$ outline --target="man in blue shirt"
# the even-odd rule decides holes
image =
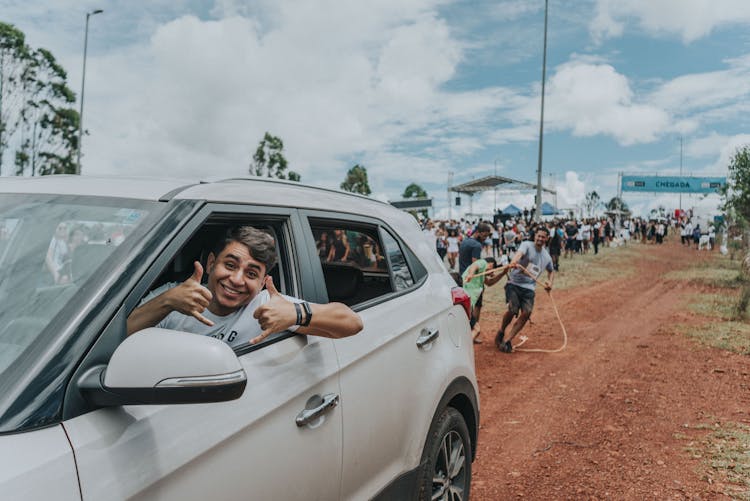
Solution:
[[[489,236],[492,231],[490,226],[485,223],[479,223],[471,238],[466,238],[461,242],[459,250],[459,274],[463,275],[464,271],[475,261],[481,258],[481,254],[483,243]]]

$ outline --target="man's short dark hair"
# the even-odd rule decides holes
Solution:
[[[491,227],[486,223],[479,223],[476,229],[476,233],[484,232],[487,233],[491,233],[492,231]]]
[[[538,232],[540,231],[545,232],[547,235],[548,237],[550,234],[550,230],[544,225],[540,225],[534,230]]]
[[[216,245],[213,250],[214,256],[218,257],[219,255],[230,243],[235,242],[245,245],[254,259],[263,263],[266,268],[266,272],[270,271],[276,263],[277,257],[275,242],[273,237],[267,232],[251,226],[235,226],[227,230],[223,238]]]

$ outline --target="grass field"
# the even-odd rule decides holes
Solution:
[[[685,294],[686,308],[709,320],[695,325],[682,324],[675,326],[675,331],[688,336],[703,345],[745,355],[750,355],[750,324],[747,313],[738,309],[743,283],[740,271],[740,261],[714,252],[709,260],[692,263],[685,268],[668,274],[668,278],[705,286],[705,292]],[[708,481],[716,476],[725,478],[729,483],[728,490],[724,492],[729,498],[750,501],[750,428],[743,424],[731,422],[715,423],[700,426],[710,431],[701,441],[689,443],[685,449],[695,457],[704,460],[702,473]]]
[[[743,282],[740,272],[740,262],[715,252],[709,260],[692,263],[685,268],[668,273],[667,278],[703,285],[708,289],[703,292],[685,295],[686,308],[708,319],[708,321],[693,325],[676,325],[676,330],[705,345],[750,356],[750,326],[747,308],[740,311],[739,306]]]

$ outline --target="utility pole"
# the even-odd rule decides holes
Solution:
[[[448,200],[449,218],[448,216],[449,222],[452,218],[452,195],[451,190],[453,179],[453,172],[449,170],[448,175],[447,190]]]
[[[79,118],[78,145],[76,170],[75,174],[80,175],[81,171],[81,154],[82,144],[83,122],[83,114],[86,66],[87,50],[87,44],[89,20],[90,17],[103,12],[103,9],[98,9],[86,13],[85,34],[84,43],[83,62],[82,75],[81,94]]]
[[[683,137],[684,136],[680,135],[680,177],[682,177],[683,171]],[[680,190],[679,197],[679,205],[680,215],[681,217],[682,207],[682,193]]]
[[[493,179],[494,187],[493,189],[494,193],[494,206],[493,219],[497,213],[497,180]],[[495,159],[494,164],[495,168],[494,171],[494,175],[496,179],[497,176],[497,165],[498,159]]]
[[[543,65],[541,95],[541,115],[540,120],[539,143],[538,159],[537,180],[536,205],[535,220],[540,222],[541,218],[542,190],[542,170],[543,148],[543,135],[544,113],[545,84],[546,78],[546,63],[547,41],[548,9],[548,0],[545,0],[544,33]]]

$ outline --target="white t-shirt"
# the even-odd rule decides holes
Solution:
[[[459,248],[458,239],[459,238],[450,236],[446,238],[448,243],[447,252],[449,252],[454,253],[459,252]]]
[[[209,326],[201,322],[194,317],[175,311],[168,314],[156,327],[187,332],[214,337],[222,340],[234,348],[247,343],[252,339],[261,334],[262,330],[257,320],[252,316],[255,310],[270,300],[270,294],[265,290],[261,290],[251,302],[238,310],[226,316],[215,315],[206,308],[201,314],[208,319],[214,322],[214,326]],[[179,284],[178,282],[172,282],[164,285],[152,291],[142,300],[141,305]],[[282,295],[287,300],[294,303],[300,303],[304,301],[293,297]],[[295,325],[287,330],[294,332],[299,327]]]
[[[546,270],[550,272],[554,271],[554,269],[551,257],[546,247],[542,247],[541,251],[538,252],[533,242],[529,241],[523,241],[518,251],[523,255],[518,263],[528,270],[534,277],[538,278],[542,271]],[[531,290],[535,290],[535,280],[530,277],[520,269],[512,269],[509,274],[508,283]]]

